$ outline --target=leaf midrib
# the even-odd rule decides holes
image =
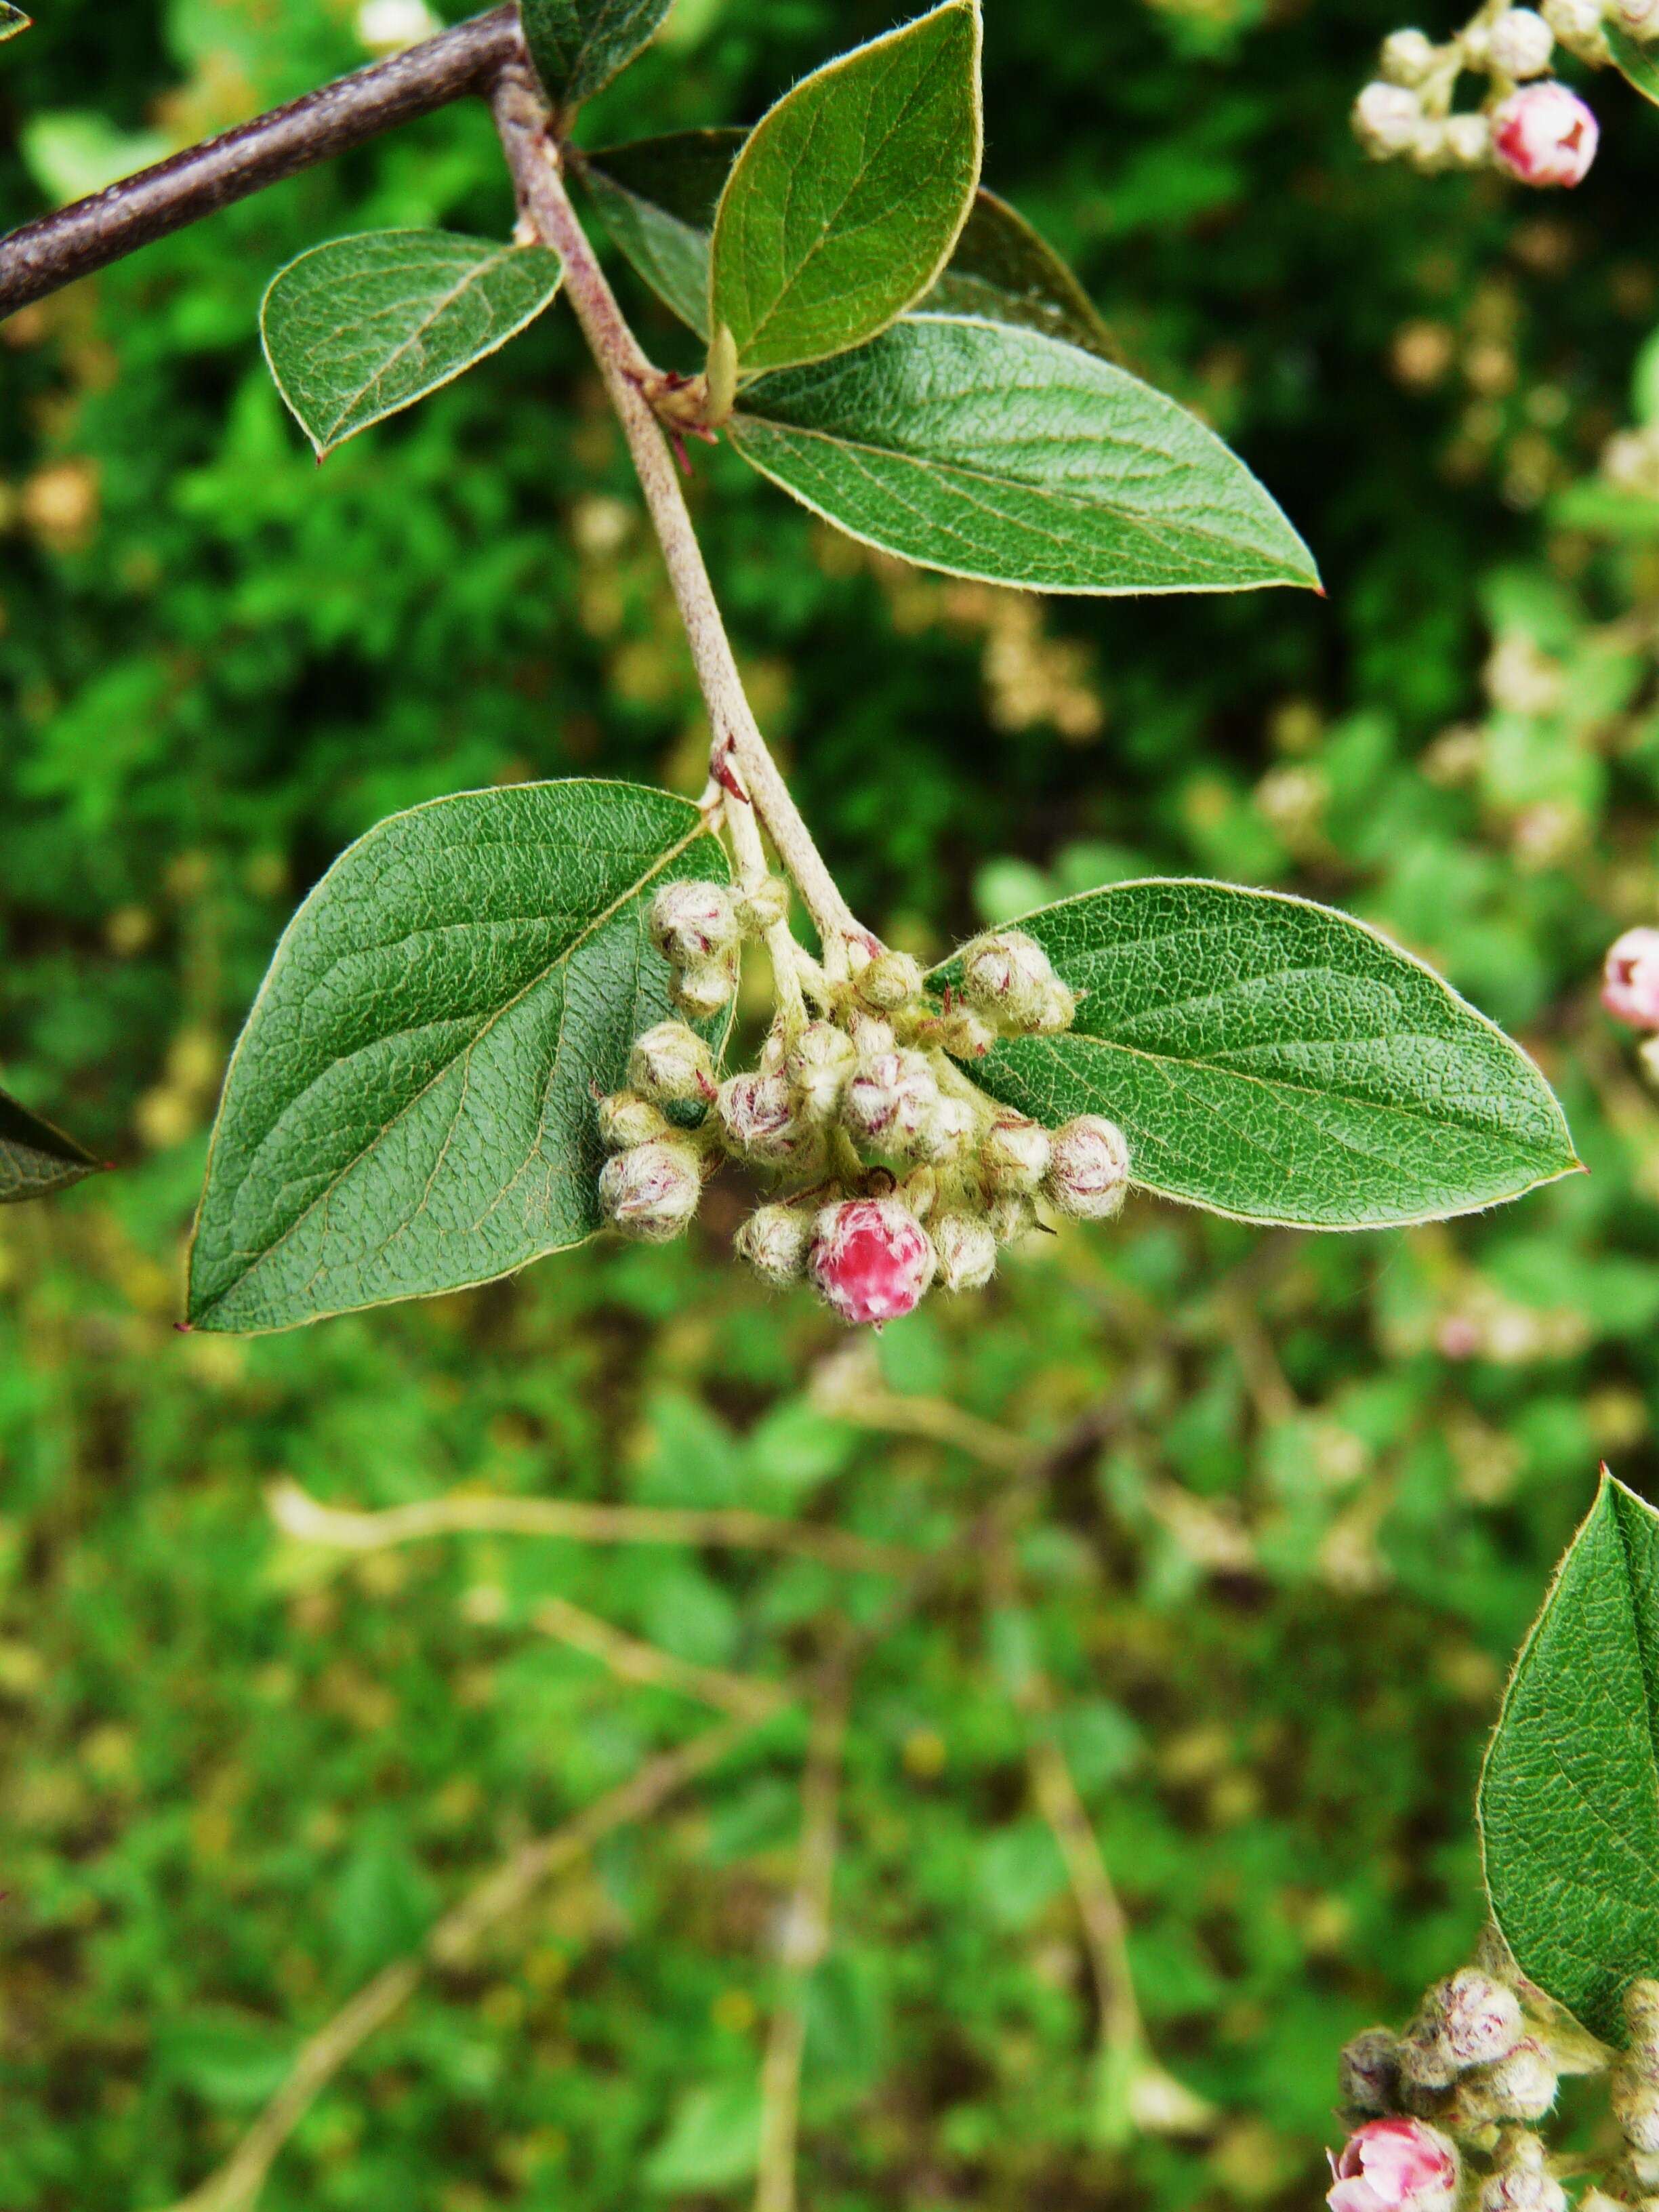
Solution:
[[[481,281],[520,248],[502,246],[481,262],[476,262],[449,290],[438,298],[422,320],[416,324],[383,360],[376,369],[358,386],[325,429],[331,443],[343,424],[375,385],[381,383],[397,363],[424,336],[439,317],[464,295],[470,284]]]
[[[616,915],[705,833],[700,819],[673,845],[662,850],[653,865],[591,921],[553,957],[486,1018],[462,1050],[451,1057],[382,1124],[376,1136],[346,1161],[271,1243],[256,1255],[198,1311],[202,1317],[214,1311],[277,1255],[308,1218],[409,1115],[460,1062],[469,1066],[472,1054],[496,1025],[560,967],[567,964]],[[294,1109],[322,1079],[320,1074],[283,1105],[276,1121]],[[261,1149],[276,1124],[274,1120],[254,1150]]]

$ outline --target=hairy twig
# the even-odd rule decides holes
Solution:
[[[388,1965],[302,2046],[292,2070],[226,2164],[175,2207],[173,2212],[242,2212],[256,2200],[272,2163],[323,2089],[377,2029],[400,2008],[432,1969],[465,1965],[482,1935],[521,1906],[541,1884],[574,1864],[614,1831],[652,1814],[679,1790],[716,1765],[756,1723],[734,1718],[659,1756],[563,1826],[515,1851],[435,1923],[421,1951]]]
[[[758,1549],[800,1555],[840,1569],[891,1574],[915,1565],[917,1554],[899,1547],[876,1544],[838,1528],[808,1525],[744,1509],[689,1510],[623,1506],[463,1492],[371,1513],[326,1507],[290,1480],[273,1485],[267,1498],[273,1517],[283,1532],[300,1540],[361,1552],[457,1534],[501,1533],[599,1543],[690,1545]]]
[[[828,1948],[830,1899],[838,1837],[838,1810],[850,1680],[844,1672],[817,1704],[802,1790],[802,1819],[794,1887],[783,1926],[780,1951],[786,1982],[773,2014],[762,2072],[762,2113],[755,2212],[794,2212],[800,2087],[805,2032],[805,1981]]]
[[[818,851],[759,730],[742,684],[665,434],[646,393],[659,382],[625,321],[566,192],[548,110],[527,71],[511,66],[501,74],[493,97],[495,116],[523,210],[542,240],[562,260],[565,288],[621,422],[665,558],[711,720],[714,771],[727,794],[729,816],[750,803],[800,894],[819,935],[831,979],[845,975],[848,943],[873,948],[877,942],[854,915]]]
[[[677,1691],[732,1715],[758,1723],[780,1711],[787,1695],[777,1685],[687,1662],[622,1631],[599,1617],[557,1596],[542,1601],[529,1615],[532,1627],[598,1660],[621,1680]]]
[[[0,238],[0,318],[153,241],[401,124],[484,89],[524,50],[516,4],[495,8],[405,52],[356,72]]]

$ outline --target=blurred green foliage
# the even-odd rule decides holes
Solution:
[[[1401,1237],[1273,1238],[1152,1207],[1018,1258],[988,1301],[929,1307],[882,1342],[887,1382],[1045,1438],[1103,1400],[1116,1410],[1107,1444],[1066,1461],[1022,1542],[1035,1641],[1063,1699],[1062,1740],[1127,1910],[1139,1990],[1158,2053],[1220,2116],[1199,2140],[1103,2141],[1091,1996],[1072,1900],[1028,1790],[1000,1638],[971,1580],[881,1641],[858,1678],[830,1954],[811,1983],[802,2184],[811,2208],[1289,2204],[1316,2193],[1340,2041],[1463,1954],[1480,1917],[1469,1797],[1503,1671],[1605,1455],[1650,1491],[1659,1389],[1659,1117],[1593,997],[1601,948],[1659,905],[1659,463],[1626,429],[1653,410],[1653,202],[1659,131],[1633,94],[1601,80],[1602,159],[1571,200],[1363,165],[1345,119],[1393,0],[990,2],[988,176],[1073,258],[1134,362],[1235,440],[1317,550],[1332,596],[1044,605],[872,563],[718,453],[697,456],[699,515],[757,702],[855,904],[919,951],[1057,890],[1165,869],[1304,889],[1383,923],[1529,1042],[1561,1091],[1592,1174],[1499,1215]],[[832,1329],[804,1300],[768,1301],[727,1263],[735,1190],[683,1251],[594,1249],[471,1295],[251,1343],[176,1337],[183,1247],[222,1060],[291,905],[341,846],[394,806],[501,778],[604,771],[697,788],[703,733],[665,591],[592,378],[560,312],[461,382],[315,468],[268,383],[253,332],[262,284],[294,252],[348,228],[428,222],[500,232],[511,212],[485,115],[467,109],[291,182],[0,326],[0,1078],[121,1170],[0,1224],[0,2203],[10,2212],[161,2207],[225,2157],[306,2035],[496,1861],[702,1724],[684,1698],[617,1684],[533,1628],[538,1601],[560,1594],[688,1659],[777,1676],[882,1607],[882,1583],[795,1560],[472,1537],[346,1561],[275,1537],[261,1493],[278,1476],[365,1508],[473,1486],[533,1494],[795,1512],[894,1540],[939,1541],[996,1486],[955,1451],[860,1434],[809,1401]],[[800,1726],[787,1721],[495,1932],[474,1965],[433,1978],[307,2117],[264,2191],[270,2211],[727,2203],[752,2168],[757,2074],[797,1828]],[[9,219],[363,59],[345,0],[64,0],[0,62],[0,196]],[[889,19],[871,0],[680,0],[665,42],[593,107],[588,141],[755,115],[795,75]],[[649,345],[678,360],[669,323],[630,289]]]

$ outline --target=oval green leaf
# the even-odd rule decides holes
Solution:
[[[805,79],[773,107],[749,137],[726,182],[715,215],[711,256],[709,328],[730,328],[744,374],[822,359],[864,343],[927,290],[945,267],[968,215],[979,175],[982,146],[980,81],[981,18],[978,0],[947,0],[929,14],[839,58]]]
[[[648,942],[646,913],[658,887],[680,878],[729,879],[724,853],[691,802],[624,783],[567,781],[480,792],[433,802],[384,821],[342,855],[302,905],[284,936],[233,1058],[211,1148],[191,1261],[190,1320],[210,1330],[273,1331],[366,1305],[457,1289],[499,1276],[585,1239],[598,1229],[596,1097],[619,1087],[633,1037],[671,1012],[668,968]]]
[[[19,1203],[54,1193],[99,1171],[101,1164],[68,1135],[27,1110],[3,1091],[0,1091],[0,1205]]]
[[[554,105],[565,114],[604,88],[653,36],[668,15],[672,0],[521,0],[521,21],[532,61]]]
[[[1604,2041],[1623,2041],[1619,1996],[1632,1978],[1659,1975],[1659,1515],[1605,1471],[1596,1501],[1566,1553],[1540,1615],[1517,1658],[1482,1775],[1478,1803],[1486,1883],[1496,1922],[1523,1972]]]
[[[416,402],[500,348],[543,312],[558,291],[562,270],[556,256],[541,246],[515,246],[438,231],[397,230],[356,234],[307,251],[276,274],[261,303],[261,329],[266,358],[281,394],[321,458],[352,434]]]
[[[1601,26],[1615,64],[1629,83],[1648,100],[1659,105],[1659,54],[1652,46],[1639,40],[1611,17]]]
[[[1034,332],[975,320],[908,316],[856,354],[761,380],[744,392],[727,428],[733,446],[757,470],[848,534],[905,559],[962,576],[1058,592],[1218,591],[1319,581],[1313,557],[1267,491],[1220,440],[1176,403],[1096,356]]]
[[[1126,1132],[1135,1184],[1158,1194],[1255,1222],[1350,1231],[1437,1219],[1508,1200],[1577,1166],[1563,1115],[1541,1076],[1521,1050],[1422,963],[1352,918],[1294,897],[1204,882],[1155,880],[1120,884],[1043,908],[1019,921],[1083,1000],[1070,1032],[1003,1042],[974,1068],[975,1079],[995,1098],[1052,1126],[1083,1112],[1105,1115]],[[935,980],[957,981],[955,963]]]

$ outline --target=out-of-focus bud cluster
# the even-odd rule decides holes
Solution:
[[[1475,1963],[1432,1985],[1405,2032],[1374,2027],[1352,2039],[1340,2057],[1340,2102],[1353,2130],[1341,2153],[1333,2157],[1332,2212],[1567,2212],[1568,2199],[1537,2127],[1554,2108],[1561,2075],[1607,2071],[1611,2056],[1517,1972],[1501,1937],[1489,1929]],[[1606,2160],[1601,2187],[1579,2198],[1581,2212],[1619,2212],[1654,2201],[1643,2160],[1659,2155],[1659,1982],[1638,1980],[1626,1991],[1627,2045],[1611,2065],[1610,2103],[1624,2145]]]
[[[1080,1115],[1052,1132],[980,1091],[966,1072],[1000,1039],[1054,1034],[1071,1026],[1079,1001],[1032,936],[1006,929],[976,939],[961,955],[959,982],[935,994],[911,955],[860,945],[842,981],[816,979],[817,1018],[775,1022],[755,1068],[720,1079],[710,1048],[686,1020],[662,1022],[634,1044],[626,1089],[599,1101],[599,1134],[611,1156],[599,1181],[602,1215],[621,1234],[654,1242],[679,1235],[695,1215],[702,1182],[724,1157],[741,1160],[775,1187],[736,1237],[738,1254],[775,1286],[805,1281],[848,1323],[878,1325],[909,1311],[933,1284],[952,1292],[982,1288],[994,1275],[1000,1249],[1039,1225],[1038,1205],[1077,1219],[1107,1220],[1121,1208],[1131,1167],[1123,1133],[1102,1115]],[[675,1000],[693,1017],[719,1011],[734,991],[741,942],[785,921],[784,897],[685,882],[659,891],[649,914],[651,939],[673,969]]]
[[[1577,185],[1589,171],[1598,147],[1599,126],[1588,104],[1552,73],[1557,48],[1599,66],[1611,58],[1603,26],[1604,15],[1614,15],[1635,35],[1659,37],[1659,0],[1540,0],[1540,7],[1480,8],[1460,33],[1440,44],[1416,28],[1396,31],[1382,43],[1376,76],[1360,91],[1352,112],[1355,133],[1365,151],[1377,160],[1404,158],[1425,173],[1496,167],[1522,183],[1539,187]],[[1474,107],[1453,108],[1460,82],[1466,74],[1484,80],[1485,89]],[[1638,28],[1636,17],[1651,14],[1652,25]]]

